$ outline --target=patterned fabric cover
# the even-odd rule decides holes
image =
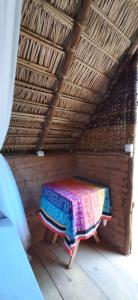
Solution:
[[[109,190],[107,186],[98,185],[91,182],[85,179],[75,178],[71,178],[65,180],[49,183],[44,185],[41,200],[39,215],[42,222],[49,228],[58,234],[65,236],[65,247],[70,256],[72,255],[76,245],[76,240],[86,239],[94,234],[102,219],[111,219],[111,206]]]

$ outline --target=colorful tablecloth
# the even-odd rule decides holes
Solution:
[[[78,178],[71,178],[69,179],[63,180],[51,183],[45,184],[43,188],[39,214],[40,218],[44,225],[45,225],[59,235],[65,236],[65,247],[70,256],[73,252],[75,248],[77,240],[86,239],[94,234],[102,219],[111,219],[111,205],[109,189],[108,187],[95,184],[90,181]]]

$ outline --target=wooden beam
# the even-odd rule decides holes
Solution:
[[[63,21],[61,22],[67,26],[67,27],[71,29],[73,26],[73,19],[63,12],[62,12],[57,8],[50,4],[48,4],[45,0],[45,2],[42,0],[33,0],[36,4],[41,5],[45,10],[50,12],[53,16],[55,16],[61,20]],[[105,50],[99,46],[96,42],[83,31],[83,27],[82,29],[81,36],[91,43],[98,49],[113,60],[114,62],[118,62],[118,60],[111,55]]]
[[[73,121],[68,119],[56,117],[54,117],[52,121],[53,123],[56,122],[61,123],[59,124],[63,124],[66,125],[64,124],[69,125],[74,125],[74,129],[76,127],[80,129],[80,128],[84,128],[84,123],[79,121]],[[86,126],[86,123],[85,124]]]
[[[128,45],[129,46],[131,42],[131,40],[117,27],[109,18],[104,12],[104,11],[99,8],[93,1],[91,5],[91,6],[94,11],[96,11],[98,14],[99,15],[109,24],[111,25],[111,28],[112,26],[115,30],[116,31],[125,39]]]
[[[71,142],[72,143],[74,139],[75,138],[71,137],[63,136],[65,137],[61,136],[63,137],[57,136],[52,137],[48,135],[47,137],[47,141],[46,139],[47,143],[55,143],[50,141],[52,138],[52,140],[57,139],[58,139],[58,142],[56,143],[62,142],[60,143],[64,143],[66,141],[67,143],[67,140],[70,140],[68,142]]]
[[[17,60],[18,65],[25,66],[23,67],[29,68],[27,69],[43,74],[41,75],[45,75],[59,81],[61,79],[55,74],[51,74],[53,73],[48,72],[46,68],[38,64],[30,62],[31,61],[28,61],[24,60],[26,59],[18,58],[18,62]],[[66,78],[65,77],[65,82],[75,87],[80,89],[85,88],[87,91],[92,92],[96,95],[100,97],[102,96],[102,94],[98,92],[93,89],[90,89],[80,85],[71,81]],[[91,69],[94,69],[82,62],[81,63]],[[96,72],[100,73],[99,72],[98,69]],[[39,90],[41,88],[37,86]],[[78,58],[77,60],[79,61]],[[46,90],[48,90],[47,88]]]
[[[40,121],[41,122],[45,120],[45,117],[41,115],[27,113],[19,112],[12,112],[12,116],[13,118],[26,119],[30,119],[31,121],[31,119],[35,121],[36,120]]]
[[[98,75],[100,75],[102,77],[107,80],[108,76],[107,75],[103,73],[91,66],[87,64],[83,61],[77,58],[75,58],[75,61],[79,62],[84,66],[91,71],[92,71]]]
[[[42,129],[32,128],[26,127],[28,128],[21,126],[23,127],[15,126],[14,126],[10,124],[9,129],[18,130],[28,130],[32,132],[38,132],[35,134],[39,134],[41,130]]]
[[[20,34],[26,37],[30,38],[36,42],[44,46],[46,46],[46,45],[50,48],[54,50],[58,50],[56,51],[64,53],[64,51],[63,47],[59,45],[54,43],[40,35],[39,35],[36,33],[35,33],[32,31],[23,27],[22,25],[21,28]],[[20,47],[21,42],[19,45]]]
[[[68,145],[70,147],[75,143],[71,142],[73,143],[60,142],[56,142],[58,143],[55,142],[53,143],[47,143],[43,146],[46,148],[48,146],[56,146],[54,147],[59,146],[63,145],[61,146],[67,146]]]
[[[48,134],[53,131],[56,132],[56,131],[61,132],[59,131],[66,132],[73,133],[71,132],[75,133],[79,133],[82,131],[80,129],[74,128],[67,128],[61,127],[55,126],[57,127],[52,126],[49,130],[49,133]]]
[[[91,38],[93,37],[90,37],[87,33],[83,32],[82,33],[82,38],[83,38],[93,45],[93,46],[99,50],[101,51],[99,52],[101,52],[114,61],[114,63],[118,63],[118,60],[109,53],[103,48],[98,45],[95,41],[95,40]]]
[[[49,108],[52,106],[50,105],[37,102],[35,102],[31,100],[20,99],[14,98],[13,106],[15,104],[22,104],[20,105],[24,104],[29,107],[35,107],[39,109],[40,108],[47,109],[45,108]],[[68,112],[84,115],[92,115],[90,114],[94,111],[88,113],[88,112],[70,109],[69,107],[60,107],[62,106],[58,107],[57,105],[56,110]],[[94,106],[95,107],[97,106],[92,104],[90,104],[91,108]],[[15,111],[14,109],[13,111]]]
[[[15,81],[15,85],[25,88],[30,90],[31,88],[33,91],[37,91],[42,92],[48,94],[54,94],[54,91],[47,88],[43,88],[27,82],[25,82],[21,80],[16,79]]]
[[[27,68],[38,73],[42,73],[41,74],[56,80],[58,80],[57,76],[56,75],[49,72],[47,68],[40,65],[24,59],[20,58],[18,58],[17,63],[19,65]]]
[[[50,13],[55,17],[60,20],[62,20],[62,23],[71,29],[72,29],[73,25],[73,19],[62,11],[50,4],[46,1],[40,0],[33,0],[33,2],[39,5],[45,10]],[[87,0],[86,1],[87,3]]]
[[[31,100],[20,99],[14,98],[13,105],[16,104],[26,104],[26,106],[32,106],[38,108],[48,108],[51,106],[47,104],[38,103],[40,102],[35,102]]]
[[[46,138],[48,130],[48,127],[52,120],[54,115],[57,104],[61,95],[62,94],[65,81],[65,78],[70,67],[74,59],[75,55],[80,39],[82,30],[82,25],[83,27],[85,19],[87,16],[90,8],[91,2],[91,0],[83,0],[82,5],[82,7],[77,19],[74,23],[71,36],[67,50],[65,59],[61,67],[60,73],[61,75],[61,79],[59,82],[57,91],[52,102],[52,105],[48,112],[48,114],[46,118],[44,128],[42,134],[38,143],[37,148],[40,149],[43,147],[44,141]],[[45,3],[47,2],[42,2]]]
[[[71,95],[63,94],[65,93],[61,94],[61,99],[62,97],[69,101],[72,100],[70,101],[77,102],[81,102],[79,103],[84,104],[94,106],[96,107],[96,104],[91,102],[87,99],[85,99],[77,97]]]
[[[55,132],[55,135],[51,133],[52,134],[49,133],[47,138],[50,139],[50,138],[54,139],[58,139],[56,138],[61,139],[75,139],[75,137],[73,136],[71,136],[71,132],[69,136],[69,134],[68,134],[60,136],[62,135],[57,135]]]
[[[12,148],[14,149],[19,148],[29,148],[33,147],[36,148],[36,143],[34,144],[30,144],[26,143],[28,144],[17,144],[19,145],[15,144],[4,144],[3,148],[5,149]]]
[[[44,75],[46,75],[50,77],[54,78],[58,80],[58,77],[54,74],[50,74],[52,73],[48,72],[48,68],[47,68],[43,66],[26,60],[22,58],[18,57],[18,63],[23,65],[27,67],[28,65],[33,67],[35,71],[36,70],[37,72],[37,68],[39,69],[40,67],[40,72],[43,71],[44,73]],[[107,75],[101,72],[97,69],[96,69],[90,65],[89,65],[85,63],[80,59],[78,58],[80,57],[75,57],[76,61],[81,62],[81,64],[85,65],[85,66],[91,70],[92,70],[98,74],[99,75],[107,77]],[[36,38],[34,39],[33,35],[35,34],[33,33],[28,30],[29,33],[26,34],[28,37],[36,41],[37,41],[38,44],[40,40],[40,38]],[[58,49],[57,47],[56,49],[56,44],[54,44],[55,46],[53,46],[49,45],[49,40],[45,39],[45,42],[43,42],[44,46],[53,47],[54,51],[57,49],[58,50]],[[65,54],[66,50],[59,50]],[[24,33],[24,31],[21,31],[21,33]],[[117,59],[116,62],[118,62]]]
[[[8,133],[6,139],[9,137],[22,138],[26,138],[26,139],[30,138],[34,139],[32,138],[36,139],[38,136],[38,134],[33,135],[35,134],[32,135],[31,133],[31,135],[27,134],[28,135],[22,134],[20,134]]]

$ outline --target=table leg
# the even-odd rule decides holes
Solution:
[[[97,232],[93,235],[93,236],[96,242],[96,243],[100,243],[100,239]]]
[[[55,232],[51,242],[53,245],[56,241],[58,236]]]
[[[77,254],[78,249],[80,241],[77,241],[76,247],[74,251],[72,256],[71,256],[69,261],[68,268],[69,270],[71,268]]]

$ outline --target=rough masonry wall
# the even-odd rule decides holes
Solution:
[[[70,177],[74,175],[75,159],[72,154],[64,154],[58,155],[48,155],[44,157],[38,157],[34,155],[19,155],[5,156],[12,170],[19,188],[24,207],[26,212],[32,236],[33,241],[35,242],[43,237],[44,228],[39,221],[36,213],[39,209],[40,197],[42,189],[42,185],[47,182],[57,181],[56,180]]]
[[[129,215],[131,204],[131,192],[130,181],[131,174],[129,173],[132,160],[128,155],[110,152],[99,154],[101,153],[86,153],[80,153],[76,154],[76,165],[77,175],[87,178],[96,180],[99,182],[109,185],[111,193],[112,207],[112,220],[108,223],[106,227],[101,229],[101,238],[114,246],[120,252],[124,254],[128,253],[129,229]]]
[[[54,181],[59,179],[66,178],[76,175],[96,180],[109,185],[110,186],[113,211],[113,220],[103,229],[102,227],[101,235],[103,239],[108,241],[108,243],[112,244],[122,253],[126,253],[126,248],[128,236],[129,217],[128,213],[130,210],[131,199],[129,185],[129,170],[131,161],[128,155],[116,153],[81,153],[83,152],[75,154],[49,155],[42,158],[33,155],[21,156],[8,156],[6,157],[12,169],[21,194],[32,236],[33,243],[43,239],[45,229],[38,220],[37,211],[39,207],[40,196],[43,184],[46,182]]]

